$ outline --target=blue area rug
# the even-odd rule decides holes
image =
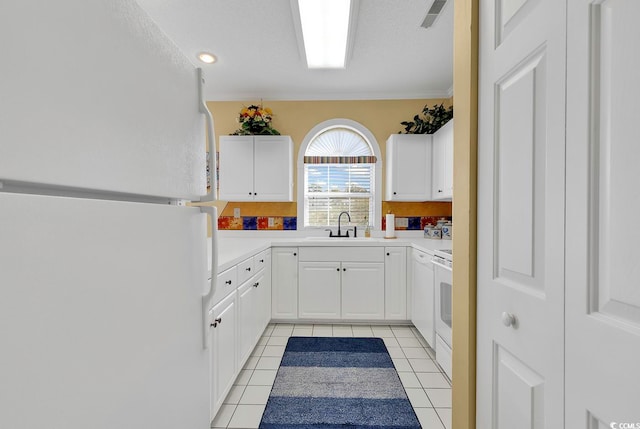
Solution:
[[[382,339],[376,338],[354,338],[290,337],[259,427],[263,429],[361,428],[374,429],[392,428],[397,429],[417,429],[421,427]]]

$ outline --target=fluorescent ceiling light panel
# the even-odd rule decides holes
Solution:
[[[307,64],[309,68],[344,68],[347,49],[347,42],[349,31],[351,0],[298,0],[302,31],[305,49]]]

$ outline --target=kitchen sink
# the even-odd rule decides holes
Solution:
[[[324,236],[320,237],[307,237],[304,239],[311,241],[335,242],[354,241],[363,241],[376,242],[380,240],[378,238],[362,237],[331,237]]]

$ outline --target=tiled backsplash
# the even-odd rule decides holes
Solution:
[[[221,212],[218,222],[218,229],[223,230],[245,230],[250,231],[297,230],[297,206],[296,202],[276,203],[267,203],[229,202]],[[395,230],[422,230],[427,223],[435,224],[440,217],[451,221],[451,202],[417,202],[413,203],[399,202],[382,202],[382,221],[374,229],[386,230],[386,220],[384,214],[390,211],[395,214],[396,222]],[[241,212],[239,218],[233,215],[236,208]]]
[[[246,216],[236,218],[232,216],[220,216],[218,219],[218,229],[223,230],[297,230],[297,217],[269,216]]]
[[[423,230],[426,224],[435,225],[438,219],[444,218],[450,221],[452,220],[452,216],[412,216],[410,217],[395,217],[395,230]],[[382,224],[382,230],[386,230],[386,217],[383,216],[381,226]]]

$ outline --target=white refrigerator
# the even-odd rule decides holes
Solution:
[[[209,427],[209,352],[206,348],[208,297],[213,287],[207,280],[207,214],[195,207],[183,206],[184,201],[201,200],[206,193],[205,162],[205,135],[213,126],[199,94],[199,72],[133,0],[78,0],[44,1],[4,0],[0,4],[0,376],[0,428],[111,429],[115,428],[194,429]]]

